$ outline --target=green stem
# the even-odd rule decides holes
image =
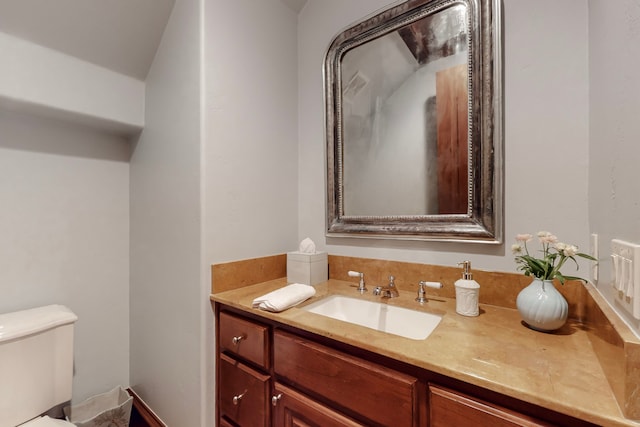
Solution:
[[[553,268],[550,278],[551,279],[559,272],[561,268],[566,261],[567,258],[564,255],[560,254],[560,261],[559,261],[557,266]]]

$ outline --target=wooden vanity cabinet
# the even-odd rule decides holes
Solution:
[[[216,371],[218,426],[225,427],[291,427],[364,426],[387,427],[551,427],[593,427],[593,424],[432,372],[398,362],[284,325],[216,303],[217,335]]]

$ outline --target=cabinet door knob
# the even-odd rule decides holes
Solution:
[[[232,400],[232,401],[234,405],[238,405],[241,400],[245,395],[247,393],[246,389],[244,392],[238,395],[235,395]]]
[[[282,397],[282,393],[280,393],[277,395],[272,396],[271,400],[272,406],[276,407],[278,402]]]
[[[233,337],[232,341],[234,345],[238,345],[244,338],[245,340],[245,335],[241,335]]]

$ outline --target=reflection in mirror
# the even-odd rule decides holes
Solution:
[[[352,26],[338,35],[329,48],[325,62],[325,87],[327,144],[328,236],[375,237],[432,240],[469,240],[495,243],[501,241],[502,172],[501,157],[501,47],[500,2],[496,0],[413,0],[395,6]]]
[[[458,3],[347,51],[341,61],[343,140],[343,174],[344,214],[353,216],[392,215],[465,214],[468,210],[468,162],[469,148],[467,139],[468,81],[467,15],[465,6]],[[388,194],[385,198],[378,197],[380,193]]]

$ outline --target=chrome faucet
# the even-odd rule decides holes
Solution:
[[[389,284],[385,287],[378,286],[374,290],[373,295],[379,295],[383,298],[394,298],[399,296],[399,292],[395,285],[394,280],[395,280],[394,276],[389,276]]]

